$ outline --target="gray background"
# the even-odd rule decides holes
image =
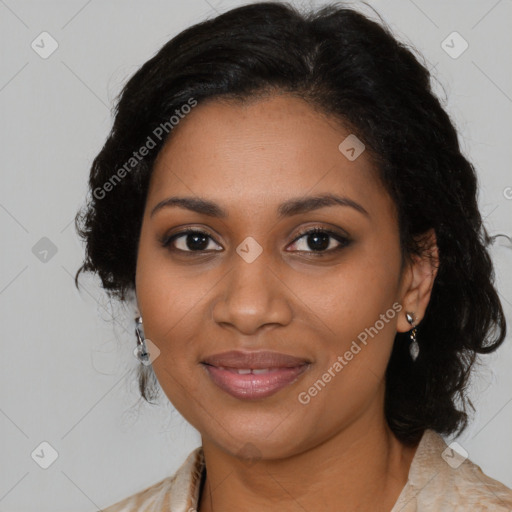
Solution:
[[[2,245],[0,273],[0,298],[2,345],[0,380],[0,426],[1,430],[0,511],[92,511],[111,504],[173,473],[191,450],[201,442],[198,435],[164,399],[158,408],[139,403],[131,313],[110,304],[94,278],[83,278],[81,294],[74,288],[73,276],[82,259],[82,248],[73,229],[72,218],[85,197],[88,169],[111,127],[110,107],[125,80],[170,38],[190,25],[244,2],[213,0],[162,1],[0,0],[0,46],[2,54],[0,74],[1,144],[0,221]],[[480,206],[490,233],[512,235],[511,110],[512,85],[510,63],[512,5],[510,0],[452,1],[402,0],[370,1],[402,40],[413,44],[423,53],[438,80],[434,89],[447,97],[446,107],[458,126],[464,151],[477,167],[481,179]],[[498,352],[483,359],[484,364],[470,390],[477,412],[469,429],[457,441],[488,474],[512,487],[512,374],[512,345],[509,338]],[[492,250],[500,293],[512,331],[512,244],[507,238],[498,238]],[[447,54],[440,44],[455,30],[470,44],[457,59]],[[45,30],[59,43],[56,51],[45,59],[30,46],[34,40],[39,52],[51,50],[51,41],[39,35]],[[46,470],[39,466],[50,461],[51,448],[39,445],[46,440],[59,455]],[[462,48],[460,40],[447,39],[454,53]],[[299,5],[318,5],[322,2],[295,2]]]

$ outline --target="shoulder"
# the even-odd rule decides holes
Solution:
[[[512,490],[488,476],[475,464],[468,458],[459,454],[452,446],[448,446],[440,435],[428,429],[424,434],[418,447],[410,468],[408,482],[393,510],[400,510],[404,512],[421,512],[433,510],[441,512],[450,511],[510,512],[512,508]]]
[[[204,463],[202,448],[198,447],[190,454],[174,475],[168,477],[147,488],[108,507],[101,509],[106,512],[186,512],[194,506]]]

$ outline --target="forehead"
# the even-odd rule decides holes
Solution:
[[[149,195],[157,201],[168,195],[180,193],[214,198],[221,204],[255,205],[313,193],[332,192],[350,196],[369,205],[389,207],[389,198],[378,177],[378,173],[367,151],[357,145],[357,140],[340,122],[321,113],[304,100],[287,94],[281,94],[245,103],[215,99],[199,105],[179,123],[158,156],[152,175]],[[354,152],[346,153],[347,145],[354,147]]]

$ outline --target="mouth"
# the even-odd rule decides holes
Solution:
[[[269,397],[282,389],[298,380],[301,375],[309,368],[311,362],[306,359],[274,352],[252,352],[232,351],[210,356],[201,362],[214,384],[227,393],[236,398],[246,400],[254,400]]]

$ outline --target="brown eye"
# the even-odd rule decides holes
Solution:
[[[214,242],[212,237],[208,234],[199,230],[186,230],[166,238],[161,244],[165,247],[169,247],[169,250],[187,252],[197,252],[222,250],[222,248],[218,249],[212,248],[210,242]]]
[[[351,241],[346,237],[340,234],[321,228],[314,228],[301,233],[302,234],[294,240],[293,245],[298,245],[303,247],[294,249],[301,252],[311,252],[315,253],[332,252],[343,248],[349,245]],[[304,238],[304,241],[300,244],[297,242]]]

